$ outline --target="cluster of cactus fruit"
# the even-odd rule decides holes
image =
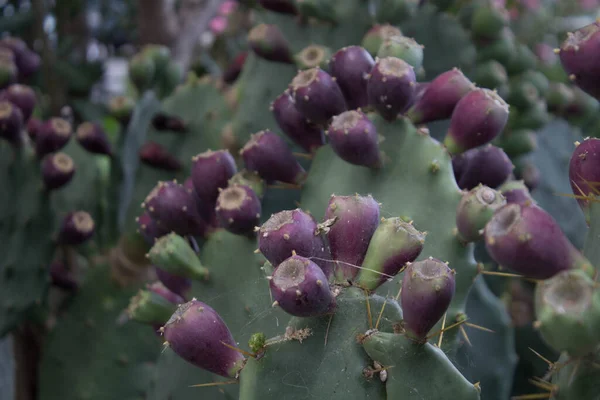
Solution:
[[[484,333],[503,353],[495,370],[476,365],[476,373],[455,362],[456,354],[470,343],[468,329],[486,330],[477,314],[466,313],[468,298],[488,292],[483,276],[496,273],[535,284],[535,327],[546,344],[562,355],[535,384],[542,392],[526,398],[591,399],[598,396],[600,301],[596,282],[600,260],[600,139],[588,138],[577,143],[569,164],[569,181],[590,228],[583,251],[569,241],[554,218],[538,205],[531,194],[541,176],[527,157],[535,149],[536,131],[547,125],[553,113],[586,131],[599,108],[597,83],[600,24],[596,22],[570,34],[556,54],[567,79],[543,68],[544,61],[512,32],[506,8],[485,0],[453,8],[450,1],[380,0],[372,23],[366,1],[351,0],[341,5],[331,0],[262,0],[239,2],[258,16],[258,24],[248,33],[248,50],[238,55],[217,84],[190,75],[185,83],[167,48],[153,45],[144,47],[128,64],[133,94],[112,99],[107,111],[123,125],[124,139],[113,140],[98,122],[81,122],[75,133],[79,147],[97,155],[94,166],[100,170],[110,162],[110,178],[134,195],[102,196],[91,202],[66,202],[59,212],[49,209],[52,197],[69,190],[80,171],[67,149],[74,122],[63,118],[37,119],[35,92],[14,80],[28,75],[36,57],[13,39],[0,42],[0,71],[6,54],[6,83],[0,97],[0,136],[16,163],[7,178],[14,189],[20,179],[43,183],[42,195],[29,188],[9,199],[15,203],[27,196],[42,198],[14,222],[0,212],[0,235],[20,229],[45,245],[38,256],[53,284],[68,290],[78,287],[70,248],[87,243],[95,233],[104,240],[107,220],[118,218],[104,202],[120,202],[118,211],[136,224],[138,234],[110,229],[106,246],[116,246],[111,263],[138,277],[123,287],[91,281],[108,272],[101,268],[88,272],[87,287],[74,296],[73,315],[62,315],[43,358],[40,394],[56,396],[60,382],[78,381],[64,398],[188,398],[205,389],[208,397],[230,396],[242,399],[307,398],[505,399],[510,394],[515,363],[511,328],[503,314],[494,321],[503,333]],[[132,382],[132,388],[102,388],[64,358],[65,335],[74,330],[89,333],[79,346],[104,346],[117,353],[119,379]],[[450,26],[449,36],[461,38],[477,55],[435,67],[434,50],[403,33],[411,18],[423,17]],[[14,265],[21,243],[2,259],[3,306],[15,290]],[[21,318],[40,298],[44,286],[16,308]],[[484,315],[502,302],[489,292],[478,306]],[[499,267],[497,271],[474,261],[483,252]],[[93,360],[96,369],[114,370],[114,359]],[[84,211],[65,210],[73,204],[100,205]],[[12,310],[2,332],[19,323]],[[147,330],[116,317],[120,316],[152,327]],[[59,216],[55,224],[43,222],[53,212]],[[212,388],[189,389],[189,382]]]

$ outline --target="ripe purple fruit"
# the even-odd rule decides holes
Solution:
[[[571,268],[592,269],[591,263],[570,243],[556,222],[551,216],[538,206],[513,203],[498,209],[485,228],[486,248],[491,257],[502,266],[525,276],[536,279],[548,279],[560,272]]]
[[[180,133],[187,132],[187,127],[185,123],[181,118],[163,113],[157,113],[152,119],[152,125],[156,131],[170,131]]]
[[[308,152],[313,152],[325,143],[323,131],[320,127],[314,124],[310,123],[304,115],[298,111],[290,94],[290,90],[286,89],[283,93],[276,98],[271,105],[271,111],[279,127],[289,138]]]
[[[452,158],[452,162],[455,178],[457,183],[460,188],[469,190],[481,184],[494,188],[498,187],[508,179],[513,169],[513,164],[502,149],[491,145],[472,149],[457,155]]]
[[[177,310],[160,330],[163,334],[166,341],[165,344],[183,359],[195,366],[225,377],[235,377],[242,366],[244,359],[241,353],[231,348],[238,346],[226,324],[214,309],[195,299],[179,306]]]
[[[293,56],[290,50],[289,44],[277,26],[268,24],[261,24],[254,27],[248,34],[248,43],[251,49],[260,57],[269,61],[293,64]]]
[[[339,196],[331,195],[325,214],[325,220],[336,219],[328,231],[327,236],[332,257],[335,261],[335,275],[340,279],[347,279],[351,280],[357,275],[362,264],[372,237],[379,223],[380,213],[379,203],[371,196]]]
[[[41,164],[41,169],[42,179],[47,190],[53,190],[58,189],[70,182],[75,172],[75,166],[71,157],[64,153],[56,153],[45,156]]]
[[[372,237],[359,274],[357,280],[358,285],[366,289],[374,290],[389,279],[395,276],[407,263],[412,262],[419,256],[423,248],[425,241],[425,233],[419,231],[410,223],[406,223],[402,219],[395,217],[396,218],[382,219]]]
[[[21,131],[23,127],[23,117],[19,108],[7,101],[0,101],[0,137],[12,143],[19,143]]]
[[[139,153],[140,160],[145,164],[154,168],[170,171],[179,171],[182,167],[180,161],[174,156],[164,147],[156,142],[151,141],[146,143],[140,148]]]
[[[241,185],[233,185],[221,191],[216,202],[216,215],[220,225],[229,231],[235,234],[246,235],[250,235],[259,223],[261,214],[261,205],[260,200],[250,187]]]
[[[405,111],[414,101],[416,85],[416,80],[414,69],[407,63],[403,60],[393,57],[386,57],[377,60],[369,75],[367,86],[367,90],[369,102],[382,117],[388,121],[392,121],[396,119],[397,115]]]
[[[428,333],[444,314],[447,310],[455,293],[455,271],[450,269],[447,264],[430,257],[429,259],[409,264],[406,269],[402,283],[401,300],[404,326],[408,335],[420,341],[425,341]]]
[[[41,127],[37,134],[35,143],[36,153],[40,158],[47,154],[58,151],[66,145],[71,138],[72,130],[71,124],[64,119],[55,117],[45,122]]]
[[[333,312],[336,304],[334,296],[328,284],[327,278],[320,267],[308,259],[294,254],[277,266],[274,271],[269,283],[272,296],[275,301],[274,305],[278,305],[289,314],[300,317],[310,317],[319,316]]]
[[[60,261],[56,260],[50,265],[49,270],[50,277],[52,285],[60,288],[65,290],[72,291],[78,289],[79,285],[72,272],[67,268],[66,264]]]
[[[457,208],[456,217],[456,224],[459,237],[466,242],[474,242],[482,238],[485,226],[492,217],[495,211],[506,204],[506,200],[501,193],[486,186],[480,185],[464,194]]]
[[[43,124],[43,121],[33,117],[31,117],[27,123],[26,128],[26,130],[30,138],[34,143],[36,138],[36,137]]]
[[[204,234],[207,225],[198,212],[196,203],[190,191],[175,182],[159,182],[146,198],[142,205],[148,212],[154,221],[162,228],[184,235],[200,236]]]
[[[220,150],[214,151],[208,150],[193,157],[192,162],[191,177],[195,192],[201,204],[202,208],[206,210],[206,214],[213,209],[219,193],[219,189],[227,187],[229,179],[238,171],[234,159],[228,150]]]
[[[362,111],[347,111],[337,116],[333,117],[332,122],[327,132],[330,144],[335,153],[344,160],[352,164],[363,166],[370,168],[380,168],[382,165],[382,160],[381,153],[379,149],[379,139],[376,128],[372,121]]]
[[[111,145],[102,127],[98,123],[84,122],[78,126],[76,133],[76,138],[81,146],[88,151],[92,153],[110,155],[112,154]]]
[[[255,171],[264,179],[268,182],[278,181],[293,184],[298,184],[305,178],[306,172],[297,161],[294,157],[290,148],[280,136],[268,130],[263,130],[253,135],[240,152],[245,164],[246,168],[251,171]]]
[[[531,204],[535,204],[535,200],[531,196],[529,190],[523,181],[508,181],[502,185],[498,188],[508,203]]]
[[[368,51],[359,46],[348,46],[337,51],[331,58],[329,62],[329,72],[336,80],[344,96],[347,105],[349,109],[354,109],[368,106],[369,102],[367,92],[367,78],[375,63],[374,59]]]
[[[153,245],[156,240],[170,232],[166,227],[158,224],[154,220],[146,210],[138,217],[136,217],[136,221],[138,225],[138,231],[144,238],[149,245]]]
[[[36,96],[34,91],[29,87],[24,85],[18,84],[13,84],[6,89],[2,94],[2,98],[9,101],[18,107],[21,111],[25,122],[28,121],[33,112],[36,105]]]
[[[158,279],[167,289],[185,299],[192,286],[192,282],[189,278],[182,276],[173,274],[164,270],[164,269],[155,266],[155,271]],[[181,300],[180,303],[184,303]]]
[[[501,132],[504,128],[508,120],[509,108],[507,103],[495,92],[489,89],[479,88],[469,92],[457,103],[452,115],[450,128],[444,140],[444,144],[450,153],[457,154],[465,151],[488,143],[495,139]]]
[[[332,117],[341,113],[347,109],[343,93],[333,77],[320,68],[316,67],[307,70],[301,71],[295,76],[290,85],[290,89],[297,109],[301,113],[312,123],[325,126]]]
[[[421,96],[417,100],[407,113],[407,117],[415,124],[420,124],[450,118],[458,102],[468,93],[476,88],[474,84],[458,69],[454,68],[441,74],[431,81]]]
[[[82,244],[87,241],[93,236],[95,229],[95,224],[90,214],[84,211],[78,211],[74,212],[70,212],[64,217],[58,237],[58,243],[66,245],[76,246]]]
[[[594,23],[587,25],[572,33],[569,33],[567,38],[562,45],[559,52],[559,57],[564,68],[576,85],[584,91],[597,99],[600,99],[600,84],[597,79],[600,74],[600,59],[598,56],[600,53],[600,22],[596,21]]]
[[[587,138],[581,142],[576,143],[576,147],[571,157],[569,167],[569,179],[574,194],[578,196],[600,196],[600,139],[596,138]],[[589,199],[581,198],[577,199],[587,218],[589,221]]]

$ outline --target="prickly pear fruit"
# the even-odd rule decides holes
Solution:
[[[502,266],[525,276],[536,279],[547,279],[564,270],[575,268],[580,268],[587,271],[592,269],[590,262],[574,247],[551,216],[538,206],[525,204],[511,203],[497,210],[485,228],[485,238],[487,251],[492,258]]]
[[[170,232],[163,226],[156,223],[149,214],[149,213],[145,211],[138,217],[136,217],[136,221],[138,225],[138,231],[144,238],[149,245],[154,244],[155,240]]]
[[[407,266],[402,283],[401,299],[404,327],[408,335],[420,341],[426,340],[427,334],[446,312],[455,292],[455,271],[450,269],[447,264],[430,257],[426,260],[412,263]]]
[[[23,117],[19,108],[7,101],[0,101],[0,137],[12,143],[17,143],[20,139],[21,130],[23,126]]]
[[[550,279],[538,283],[535,295],[535,305],[537,321],[535,325],[539,330],[543,339],[552,347],[559,351],[565,351],[571,356],[580,356],[593,351],[600,342],[598,334],[600,327],[600,293],[594,281],[582,271],[574,270],[568,270],[560,273]]]
[[[415,97],[416,81],[414,69],[407,63],[403,60],[393,57],[386,57],[377,60],[368,78],[367,89],[369,102],[382,117],[388,121],[392,121],[409,106],[413,103]]]
[[[464,194],[457,208],[456,219],[457,230],[460,238],[466,242],[474,242],[482,238],[485,226],[492,217],[495,211],[506,204],[506,200],[501,193],[486,186],[480,185]]]
[[[308,69],[317,67],[322,68],[326,68],[329,60],[331,56],[331,51],[328,47],[312,44],[303,49],[297,54],[294,57],[296,65],[299,69]]]
[[[153,264],[162,269],[172,274],[198,280],[203,280],[208,278],[209,272],[201,263],[198,257],[186,239],[174,233],[170,233],[161,237],[154,244],[148,253],[148,257]]]
[[[600,53],[600,22],[596,21],[569,34],[559,50],[559,55],[561,63],[573,82],[579,87],[586,92],[597,99],[600,99],[600,85],[597,78],[600,74],[600,60],[598,56]]]
[[[293,56],[290,50],[289,44],[279,29],[276,25],[261,24],[254,27],[248,34],[248,42],[251,49],[259,56],[269,61],[293,64]]]
[[[372,56],[376,55],[384,40],[392,36],[402,35],[401,30],[396,27],[389,24],[376,24],[366,33],[361,42],[361,46],[369,52]]]
[[[42,179],[47,190],[53,190],[58,189],[70,182],[75,172],[75,166],[71,157],[64,153],[54,153],[46,156],[41,163],[41,169]]]
[[[139,153],[140,160],[145,164],[154,168],[170,171],[179,171],[182,167],[180,161],[174,156],[163,146],[153,141],[149,141],[140,148]]]
[[[336,219],[328,231],[327,236],[332,257],[335,261],[335,276],[339,279],[351,280],[357,275],[362,264],[372,237],[379,223],[380,213],[379,203],[371,196],[339,196],[331,195],[325,214],[325,220]]]
[[[191,289],[192,285],[192,280],[186,277],[178,275],[172,274],[161,268],[155,267],[156,276],[161,283],[169,290],[184,299],[186,299],[188,294]],[[183,301],[179,302],[182,303]]]
[[[533,106],[540,98],[539,92],[533,83],[519,80],[516,80],[512,82],[511,81],[509,94],[507,100],[510,104],[518,109],[527,109]]]
[[[259,175],[268,182],[277,181],[294,184],[300,183],[306,175],[305,171],[293,156],[292,151],[282,138],[276,134],[268,130],[264,130],[252,135],[253,136],[241,150],[240,153],[247,169],[258,172]]]
[[[571,157],[569,167],[569,178],[573,193],[577,196],[595,196],[600,197],[600,139],[596,138],[587,138],[581,142],[576,143],[576,147]],[[589,199],[578,198],[578,201],[586,216],[589,222]]]
[[[152,125],[156,131],[170,131],[174,132],[181,133],[187,132],[187,126],[185,122],[180,118],[176,116],[166,114],[161,112],[154,115],[152,119]]]
[[[491,2],[488,4],[477,7],[472,17],[471,26],[471,33],[477,38],[493,39],[498,37],[506,26],[508,26],[509,20],[508,12],[504,6],[496,5]]]
[[[531,204],[535,204],[535,200],[531,196],[529,190],[523,181],[516,180],[518,181],[509,181],[505,183],[498,188],[502,194],[505,198],[507,203]]]
[[[496,89],[507,83],[508,77],[506,70],[503,65],[495,60],[490,60],[476,66],[473,78],[475,82],[478,86],[490,89]]]
[[[67,214],[63,219],[58,237],[58,243],[60,244],[74,246],[82,244],[90,239],[93,235],[95,231],[95,224],[90,214],[84,211],[75,211]]]
[[[228,182],[228,186],[236,185],[242,185],[250,187],[258,197],[259,199],[263,198],[266,188],[265,182],[256,172],[250,171],[243,169],[231,177],[231,178]]]
[[[521,129],[519,130],[514,130],[502,135],[497,142],[497,145],[504,150],[507,155],[514,158],[534,151],[537,147],[537,137],[534,131],[526,129]]]
[[[397,217],[382,220],[372,236],[372,237],[360,271],[357,280],[358,285],[367,289],[373,290],[397,274],[407,263],[412,262],[419,256],[423,248],[425,241],[425,233],[419,231],[410,223],[405,222]]]
[[[138,53],[129,61],[128,70],[131,81],[140,92],[150,88],[155,78],[155,64],[151,58],[142,53]]]
[[[223,82],[229,84],[233,84],[237,80],[241,73],[246,60],[248,55],[248,51],[244,51],[237,55],[229,65],[224,71],[222,76]]]
[[[141,290],[132,298],[126,311],[130,319],[141,323],[155,325],[161,325],[165,323],[177,309],[177,305],[185,302],[182,297],[170,291],[160,283],[158,282],[148,286],[145,290]]]
[[[499,61],[502,65],[507,66],[511,60],[516,50],[516,39],[514,34],[510,28],[506,27],[501,32],[498,38],[492,39],[480,39],[476,59],[477,62],[493,60]]]
[[[495,92],[488,89],[479,88],[469,92],[457,103],[452,115],[450,128],[444,140],[444,144],[450,153],[455,154],[463,152],[472,148],[480,146],[490,142],[497,137],[504,128],[508,120],[508,104],[499,96]]]
[[[18,71],[14,61],[8,59],[2,58],[0,61],[0,88],[5,88],[15,82],[17,77]]]
[[[177,310],[160,330],[163,334],[166,341],[165,344],[183,359],[195,366],[225,377],[235,377],[242,366],[244,359],[241,353],[232,348],[237,345],[226,324],[215,310],[206,304],[194,299],[188,302],[179,306]]]
[[[520,162],[518,166],[515,170],[515,174],[517,178],[522,180],[529,190],[529,191],[533,191],[539,184],[541,180],[541,173],[539,169],[535,166],[531,160],[525,160]]]
[[[261,214],[261,203],[259,198],[250,187],[241,185],[235,185],[227,187],[220,192],[216,202],[216,215],[221,226],[232,233],[242,235],[250,235],[259,223]]]
[[[79,285],[72,272],[67,268],[66,264],[56,259],[49,267],[49,272],[50,278],[52,285],[57,287],[69,291],[77,290]]]
[[[27,123],[26,128],[26,130],[31,140],[35,143],[35,139],[37,135],[38,132],[43,124],[43,121],[33,117],[31,117]]]
[[[407,113],[407,117],[415,124],[420,124],[450,118],[457,104],[466,94],[475,89],[475,86],[459,69],[455,68],[439,75],[429,84],[421,96]]]
[[[323,145],[325,143],[323,131],[320,127],[314,124],[310,123],[304,115],[298,111],[290,94],[290,90],[287,89],[273,101],[270,108],[279,127],[289,138],[308,152],[312,152]]]
[[[259,4],[264,8],[271,11],[282,14],[286,14],[295,15],[299,13],[294,3],[294,0],[259,0]]]
[[[149,194],[142,205],[148,212],[152,218],[160,227],[177,233],[181,235],[189,235],[198,236],[203,234],[206,227],[205,222],[199,214],[195,200],[191,193],[185,188],[175,182],[159,182]]]
[[[290,88],[297,110],[305,116],[310,122],[320,125],[326,125],[332,117],[341,113],[347,109],[343,93],[333,77],[323,70],[317,67],[299,72],[293,79],[290,85]]]
[[[19,84],[13,84],[6,89],[2,94],[2,98],[11,102],[20,109],[24,120],[26,123],[28,121],[33,112],[37,102],[35,92],[30,87]]]
[[[384,40],[378,51],[377,56],[378,58],[395,57],[403,60],[413,67],[415,71],[419,71],[421,69],[423,62],[423,46],[418,43],[412,38],[407,37],[400,35],[395,35]]]
[[[65,119],[54,117],[44,123],[38,132],[35,143],[36,153],[40,158],[49,153],[56,152],[65,146],[71,138],[72,130],[71,124]]]
[[[369,102],[367,92],[367,78],[375,63],[373,58],[368,51],[359,46],[347,46],[337,51],[331,58],[328,66],[331,76],[335,78],[337,83],[341,89],[349,109],[354,109],[368,106]]]
[[[131,97],[123,96],[118,96],[111,99],[109,103],[109,110],[112,116],[124,124],[128,123],[129,120],[133,112],[133,108],[135,107],[135,101]]]
[[[330,144],[335,153],[341,158],[351,164],[363,166],[370,168],[380,168],[382,165],[382,160],[381,153],[379,149],[379,137],[375,126],[365,113],[358,111],[347,111],[334,117],[327,132]]]
[[[333,312],[336,304],[334,296],[329,286],[327,278],[320,267],[308,259],[294,254],[276,267],[270,280],[270,290],[276,305],[280,306],[283,310],[292,315],[302,317],[310,317],[319,316]]]
[[[219,189],[227,187],[228,180],[238,171],[234,159],[228,150],[221,150],[213,151],[209,150],[192,157],[192,163],[191,176],[195,192],[202,206],[211,212],[219,194]]]
[[[91,153],[100,154],[111,155],[112,153],[111,145],[106,134],[101,126],[97,123],[85,122],[78,126],[76,133],[77,140],[82,147]]]
[[[260,227],[258,233],[259,237],[258,242],[260,251],[267,260],[275,267],[291,256],[293,252],[300,256],[308,258],[315,256],[319,257],[323,250],[324,244],[322,238],[316,235],[317,228],[317,224],[314,218],[300,209],[282,211],[274,214]]]
[[[485,146],[472,149],[453,157],[452,162],[455,178],[460,188],[469,190],[481,184],[494,188],[498,187],[508,179],[513,169],[513,165],[506,153],[500,148],[490,145]]]

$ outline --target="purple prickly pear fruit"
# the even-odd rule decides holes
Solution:
[[[495,211],[506,204],[506,200],[503,195],[499,192],[486,186],[480,185],[464,194],[457,208],[456,219],[456,223],[459,237],[466,242],[474,242],[482,238],[485,226],[492,217]]]
[[[195,190],[192,177],[188,177],[184,182],[183,186],[190,194],[194,200],[197,209],[200,215],[209,225],[213,226],[217,226],[216,215],[214,209],[214,202],[210,202],[207,204],[200,199]]]
[[[153,245],[156,240],[170,232],[170,231],[161,225],[157,224],[148,212],[144,212],[138,217],[136,217],[136,221],[138,225],[138,231],[144,238],[149,245]]]
[[[260,251],[267,260],[275,267],[288,258],[295,252],[298,255],[309,258],[315,256],[319,257],[323,251],[324,245],[322,238],[316,234],[317,230],[317,223],[314,218],[300,209],[282,211],[274,214],[258,229],[259,237],[258,242]],[[314,260],[320,265],[320,260]]]
[[[572,81],[580,88],[584,91],[597,99],[600,99],[600,84],[597,78],[600,74],[600,59],[597,54],[600,54],[600,21],[595,22],[583,27],[572,33],[569,33],[567,38],[562,45],[559,51],[559,55],[562,65]]]
[[[261,209],[261,205],[260,200],[250,187],[241,185],[233,185],[221,191],[216,202],[216,214],[221,226],[232,233],[242,235],[251,235],[260,221]]]
[[[325,220],[336,219],[328,231],[327,236],[332,257],[335,261],[334,265],[336,278],[352,280],[357,275],[362,264],[372,237],[379,223],[380,213],[379,205],[372,196],[339,196],[331,195],[325,214]]]
[[[31,117],[27,123],[26,128],[26,130],[30,138],[33,142],[35,142],[36,136],[44,122],[39,119],[32,117]]]
[[[335,78],[343,94],[349,109],[354,109],[362,107],[367,107],[369,103],[367,92],[367,78],[375,63],[374,59],[369,52],[362,47],[358,46],[348,46],[339,50],[331,57],[328,68],[331,76]]]
[[[330,144],[335,153],[341,158],[347,162],[356,165],[364,166],[370,168],[380,168],[382,165],[382,157],[379,148],[379,139],[376,128],[367,115],[360,111],[347,111],[337,116],[333,117],[332,122],[327,132]]]
[[[335,298],[329,286],[327,278],[320,267],[308,259],[294,254],[276,267],[270,280],[270,288],[272,296],[275,301],[274,305],[278,305],[289,314],[300,317],[313,317],[331,313],[335,310]]]
[[[492,218],[485,227],[486,248],[491,257],[502,266],[525,276],[536,279],[547,279],[564,270],[575,268],[586,270],[592,270],[590,262],[574,247],[551,216],[538,206],[525,204],[511,203],[497,210]]]
[[[311,44],[303,49],[297,54],[294,57],[295,63],[299,69],[308,69],[318,67],[326,69],[327,65],[331,56],[331,50],[327,47],[319,45]]]
[[[460,188],[469,190],[481,184],[494,188],[498,187],[508,179],[513,169],[513,165],[506,153],[500,148],[490,145],[485,146],[472,149],[453,157],[452,161],[455,178],[457,183]]]
[[[254,27],[248,34],[248,44],[254,53],[268,61],[293,64],[293,56],[290,50],[289,44],[277,26],[268,24],[261,24]]]
[[[298,184],[306,177],[306,172],[297,161],[294,157],[290,148],[280,136],[268,130],[263,130],[253,135],[240,152],[245,164],[246,168],[251,171],[255,171],[264,179],[268,182],[278,181],[293,184]]]
[[[282,14],[286,14],[295,15],[299,13],[295,5],[293,0],[259,0],[259,4],[264,8],[270,11]]]
[[[577,196],[592,196],[600,197],[600,139],[596,138],[587,138],[580,142],[576,142],[576,147],[571,157],[569,167],[569,177],[570,183],[573,193]],[[580,198],[577,200],[589,220],[589,199]]]
[[[64,217],[58,237],[58,242],[61,244],[74,246],[83,244],[91,238],[95,231],[95,224],[90,214],[84,211],[77,211],[69,213]]]
[[[18,76],[19,80],[23,80],[28,78],[32,75],[38,71],[41,65],[41,57],[33,51],[27,50],[20,55],[17,59]]]
[[[362,40],[361,45],[365,49],[373,56],[376,55],[383,42],[388,38],[394,36],[402,35],[401,30],[394,26],[387,24],[376,24],[366,33]]]
[[[447,264],[429,256],[429,259],[409,264],[406,269],[402,283],[401,299],[404,327],[408,336],[421,341],[426,341],[427,335],[447,310],[455,293],[455,271],[450,269]]]
[[[290,88],[297,110],[305,116],[310,122],[320,125],[326,125],[332,117],[346,111],[346,105],[343,93],[333,77],[323,70],[317,67],[299,72],[293,79],[290,85]]]
[[[18,107],[21,111],[25,122],[28,121],[33,112],[37,102],[35,92],[30,87],[19,84],[13,84],[6,89],[2,94],[2,98],[9,101]]]
[[[279,127],[288,137],[305,150],[309,152],[313,152],[320,147],[325,144],[323,130],[318,126],[309,122],[303,114],[298,111],[290,94],[290,90],[286,89],[283,93],[276,98],[271,105],[270,109]]]
[[[165,345],[172,349],[178,356],[195,366],[225,377],[234,378],[241,368],[244,360],[242,354],[234,349],[237,345],[226,324],[214,309],[195,299],[179,306],[177,310],[160,330],[166,340]]]
[[[209,271],[203,266],[196,253],[187,240],[175,233],[171,233],[163,236],[154,243],[147,256],[152,263],[158,267],[172,274],[192,279],[201,280],[207,279],[209,275]]]
[[[472,91],[477,87],[456,67],[439,75],[432,81],[429,84],[421,96],[410,109],[407,113],[407,117],[415,124],[421,124],[450,118],[458,102],[468,93]]]
[[[40,158],[47,154],[58,151],[66,145],[71,138],[72,130],[71,124],[66,120],[62,118],[57,118],[55,117],[45,122],[38,132],[35,143],[36,153]]]
[[[416,81],[414,70],[410,65],[403,60],[393,57],[386,57],[377,60],[368,77],[367,90],[369,102],[382,117],[389,121],[395,120],[397,116],[413,103],[415,95]]]
[[[12,143],[16,143],[20,141],[20,136],[23,125],[23,117],[19,108],[7,101],[0,101],[0,137]]]
[[[57,260],[52,263],[49,268],[50,279],[52,284],[57,287],[65,290],[72,291],[78,289],[79,285],[73,274],[67,267],[63,262]]]
[[[229,84],[233,84],[237,80],[241,73],[245,64],[248,55],[248,51],[244,51],[236,56],[228,67],[224,71],[222,76],[223,82]]]
[[[139,151],[140,160],[145,164],[154,168],[170,171],[179,171],[182,167],[180,161],[174,156],[164,147],[156,142],[151,141],[144,144]]]
[[[64,153],[55,153],[45,156],[41,164],[41,173],[45,188],[50,191],[58,189],[70,182],[75,172],[75,166],[71,157]]]
[[[259,199],[263,198],[266,188],[264,180],[255,172],[244,169],[233,176],[229,181],[228,185],[230,186],[238,184],[250,187],[258,197]]]
[[[417,230],[411,223],[405,222],[401,219],[396,217],[387,219],[382,218],[370,241],[369,246],[356,281],[358,285],[366,289],[373,290],[397,274],[406,264],[414,261],[420,254],[424,246],[426,234]]]
[[[535,204],[535,200],[531,196],[529,190],[522,180],[517,181],[510,181],[505,183],[498,188],[502,194],[505,198],[507,203],[531,204]]]
[[[152,120],[152,124],[155,130],[160,131],[170,131],[174,132],[181,133],[187,132],[187,127],[185,123],[181,118],[163,113],[157,113]]]
[[[99,154],[111,155],[112,153],[111,145],[102,127],[98,123],[84,122],[78,126],[76,133],[76,138],[80,145],[86,150],[92,153]]]
[[[187,296],[192,287],[192,283],[191,279],[183,276],[177,275],[170,273],[159,267],[155,267],[155,271],[158,279],[167,289],[179,296],[183,299],[187,298]],[[179,303],[183,303],[185,301],[179,301]]]
[[[236,162],[228,150],[223,150],[213,151],[209,150],[192,157],[192,163],[191,176],[195,192],[201,204],[207,211],[213,209],[219,193],[219,189],[227,187],[228,181],[237,171]]]
[[[141,290],[132,298],[126,311],[129,319],[145,324],[158,325],[165,323],[176,310],[178,305],[186,302],[182,297],[172,292],[159,282],[156,282],[147,286],[146,290]]]
[[[142,205],[148,212],[154,221],[162,228],[184,235],[200,236],[204,234],[206,224],[200,215],[197,209],[197,205],[190,191],[175,182],[159,182],[146,198]]]
[[[452,115],[450,128],[444,140],[444,144],[451,154],[457,154],[465,151],[488,143],[495,139],[503,130],[508,120],[509,108],[508,104],[495,92],[491,90],[483,88],[479,88],[469,92],[457,103]]]

